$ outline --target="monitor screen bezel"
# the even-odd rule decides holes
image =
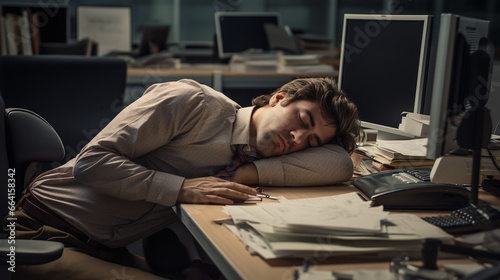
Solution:
[[[219,58],[230,58],[232,55],[240,53],[238,52],[230,52],[224,49],[222,31],[220,22],[220,18],[223,16],[246,17],[264,16],[271,17],[275,17],[277,21],[277,25],[281,27],[281,18],[280,13],[276,12],[223,12],[219,11],[214,14],[215,18],[216,35],[217,45],[217,50]]]
[[[456,104],[449,98],[456,98],[456,93],[452,92],[455,83],[459,80],[463,79],[463,75],[457,75],[456,69],[458,45],[457,38],[459,34],[464,35],[465,42],[462,43],[470,47],[473,46],[465,34],[465,31],[470,25],[480,31],[474,33],[474,38],[478,35],[485,35],[477,38],[487,37],[489,32],[489,21],[487,20],[460,16],[455,14],[443,13],[441,16],[439,30],[439,38],[437,42],[434,81],[433,86],[427,152],[426,157],[430,159],[436,159],[449,153],[459,147],[456,141],[456,137],[457,127],[460,121],[458,119],[452,120],[449,118],[460,117],[456,114],[451,114],[453,111],[451,107],[462,104]],[[472,39],[476,44],[479,40]],[[471,53],[476,48],[470,48]],[[468,67],[466,64],[461,67]]]
[[[422,40],[421,39],[419,65],[414,103],[413,108],[413,113],[421,113],[423,106],[422,102],[425,91],[425,76],[427,68],[427,62],[429,54],[430,44],[431,39],[430,32],[431,34],[432,16],[430,15],[397,15],[375,14],[345,14],[344,17],[343,31],[342,36],[340,61],[339,68],[338,85],[339,89],[342,89],[343,70],[345,55],[345,46],[347,22],[349,20],[364,20],[387,21],[421,21],[423,25]],[[379,136],[383,134],[385,138],[392,138],[396,139],[401,138],[413,138],[414,136],[395,127],[385,125],[371,122],[365,120],[361,120],[362,127],[374,129],[379,132]]]

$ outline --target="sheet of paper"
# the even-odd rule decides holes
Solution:
[[[448,243],[453,240],[453,236],[447,233],[440,228],[429,223],[423,220],[417,216],[413,214],[390,214],[386,219],[387,221],[391,222],[396,226],[388,227],[388,233],[393,235],[400,234],[411,234],[415,235],[420,236],[421,239],[430,238],[436,238]]]
[[[289,252],[279,254],[274,252],[268,244],[266,240],[257,234],[252,230],[248,227],[225,224],[225,226],[237,236],[245,245],[248,251],[252,254],[256,254],[260,255],[263,259],[273,259],[287,256]]]
[[[354,193],[349,194],[306,199],[289,200],[278,203],[260,203],[256,205],[233,205],[224,207],[224,211],[230,215],[235,225],[226,225],[243,242],[250,252],[258,254],[265,259],[284,257],[305,257],[322,252],[334,256],[351,255],[349,256],[365,255],[386,257],[399,252],[413,253],[420,254],[423,238],[437,238],[446,243],[451,243],[454,238],[441,229],[430,224],[413,214],[390,214],[381,207],[371,207]]]
[[[374,246],[370,247],[354,246],[323,242],[297,242],[269,242],[269,244],[272,248],[273,252],[283,254],[287,252],[289,256],[294,256],[298,254],[304,255],[306,253],[312,254],[322,252],[326,252],[332,256],[362,255],[366,255],[369,254],[374,256],[385,255],[380,253],[403,251],[408,252],[420,251],[422,246],[418,245],[411,246],[411,244],[406,246],[398,244],[391,246]]]
[[[78,40],[85,38],[89,38],[98,44],[98,56],[104,55],[112,51],[131,51],[131,22],[130,7],[103,7],[79,6],[77,12],[77,36]]]
[[[246,223],[256,230],[262,236],[269,240],[303,239],[310,239],[327,238],[331,240],[338,240],[339,242],[346,241],[365,241],[369,242],[394,241],[421,241],[422,239],[421,235],[410,233],[386,234],[385,232],[379,235],[362,233],[357,234],[349,233],[347,234],[330,230],[301,232],[294,229],[286,230],[260,223]]]
[[[303,205],[307,206],[311,205],[326,205],[333,204],[341,206],[346,205],[346,206],[351,205],[356,205],[364,207],[370,207],[370,202],[365,201],[360,198],[355,192],[348,193],[339,195],[320,197],[310,198],[297,199],[289,200],[280,200],[280,203],[284,204],[285,203],[290,203],[294,205]]]
[[[275,224],[275,218],[267,212],[262,208],[257,205],[229,205],[224,207],[224,211],[228,213],[236,224],[247,221],[251,222],[271,224]]]
[[[259,206],[283,223],[291,227],[304,228],[308,227],[315,228],[365,232],[379,232],[382,230],[380,221],[388,215],[388,212],[384,212],[382,207],[370,207],[368,202],[362,201],[354,192],[349,194],[308,199],[290,200],[277,204],[259,204]]]
[[[427,150],[427,146],[428,138],[416,138],[418,139],[402,140],[377,140],[377,146],[388,149],[404,155],[411,156],[426,156]]]

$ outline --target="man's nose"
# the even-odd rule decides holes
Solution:
[[[306,139],[308,131],[305,129],[298,129],[290,132],[290,135],[293,143],[297,145],[301,144],[304,139]]]

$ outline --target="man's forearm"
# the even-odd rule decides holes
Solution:
[[[259,183],[258,173],[256,168],[254,164],[252,163],[251,163],[243,165],[236,170],[234,175],[231,177],[231,181],[246,185],[258,185]]]
[[[257,160],[253,162],[257,171],[259,185],[274,186],[301,186],[324,185],[329,185],[347,181],[352,177],[353,165],[351,157],[342,147],[332,144],[328,144],[320,147],[313,147],[297,152],[277,157],[266,158]]]

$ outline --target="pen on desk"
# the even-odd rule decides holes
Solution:
[[[263,198],[270,198],[268,199],[278,200],[278,198],[277,197],[273,197],[268,194],[261,192],[263,191],[262,187],[257,187],[256,189],[258,193],[256,196],[256,197]]]
[[[278,200],[278,197],[274,197],[269,195],[270,194],[265,194],[261,193],[263,194],[258,194],[255,196],[262,198],[267,198],[275,200]]]

